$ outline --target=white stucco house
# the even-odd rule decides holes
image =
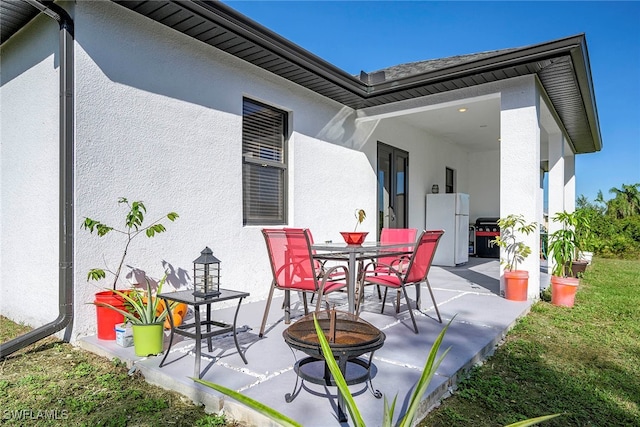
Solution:
[[[602,145],[585,35],[577,35],[530,46],[404,64],[354,77],[217,1],[80,1],[0,0],[2,22],[0,274],[1,315],[39,328],[34,335],[61,331],[70,340],[95,333],[93,294],[108,283],[88,284],[87,270],[115,263],[123,248],[117,236],[95,237],[79,227],[86,215],[112,225],[122,224],[124,213],[116,199],[144,200],[149,220],[175,210],[181,217],[153,240],[137,239],[130,251],[126,264],[157,278],[168,268],[173,285],[189,284],[194,260],[207,245],[221,261],[223,286],[249,291],[253,300],[266,298],[271,277],[261,228],[267,226],[309,227],[318,241],[341,239],[338,232],[354,228],[354,209],[363,208],[370,214],[360,227],[375,236],[381,226],[425,228],[425,197],[435,183],[444,190],[470,194],[470,220],[520,213],[533,222],[543,218],[543,175],[548,173],[549,213],[575,209],[575,155],[600,151]],[[539,259],[531,255],[522,267],[530,271],[530,299],[538,296]],[[540,244],[537,235],[525,238],[536,254]]]

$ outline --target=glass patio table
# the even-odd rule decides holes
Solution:
[[[166,307],[170,307],[170,301],[183,303],[194,308],[194,322],[175,325],[172,311],[168,312],[170,327],[170,336],[169,345],[158,367],[163,367],[173,343],[174,334],[195,339],[195,354],[194,377],[201,378],[202,374],[200,370],[201,358],[201,341],[206,338],[208,346],[208,351],[212,353],[212,337],[222,334],[232,332],[235,346],[244,363],[248,363],[238,343],[236,325],[238,314],[242,300],[251,294],[245,292],[219,288],[220,295],[202,297],[193,295],[193,289],[163,293],[156,296],[163,299]],[[239,299],[232,324],[211,319],[211,307],[214,303]],[[202,306],[206,306],[206,320],[201,320],[200,310]]]
[[[316,259],[326,261],[346,261],[348,268],[348,313],[356,314],[356,307],[355,298],[356,290],[356,264],[365,260],[375,259],[381,257],[399,256],[411,254],[415,246],[414,242],[391,243],[373,242],[365,242],[361,245],[349,245],[345,243],[340,243],[327,242],[323,243],[315,243],[310,247],[316,252],[312,255]]]

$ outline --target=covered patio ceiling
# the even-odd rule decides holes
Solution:
[[[398,65],[385,70],[353,76],[316,56],[218,1],[124,0],[111,0],[116,3],[180,32],[224,51],[354,109],[359,110],[475,86],[510,78],[536,74],[552,106],[552,113],[562,123],[563,131],[575,153],[588,153],[601,150],[602,145],[585,38],[583,34],[530,46]],[[401,120],[474,151],[497,149],[499,145],[499,102],[494,99],[483,99],[467,109],[465,121],[461,123],[457,105],[403,116]],[[0,13],[3,43],[39,13],[27,0],[0,0]],[[473,141],[469,141],[469,135],[474,135]]]

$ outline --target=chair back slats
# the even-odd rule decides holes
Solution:
[[[413,228],[382,228],[380,238],[381,243],[385,243],[389,244],[396,243],[416,243],[417,229]],[[385,265],[390,265],[394,266],[399,257],[396,256],[389,257],[378,257],[378,263]],[[410,251],[414,248],[411,246],[404,248],[396,248],[388,250],[392,251],[403,250]]]
[[[310,229],[296,228],[286,227],[282,229],[287,233],[293,233],[300,232],[306,229],[306,232],[310,245],[314,244],[313,236]],[[323,268],[322,263],[318,260],[314,259],[313,261],[316,272],[316,276],[322,272]],[[316,251],[312,249],[312,255],[315,255]]]
[[[275,283],[277,287],[285,289],[296,289],[315,292],[318,288],[315,273],[315,266],[311,251],[308,233],[306,229],[262,229],[265,238]]]
[[[428,274],[437,246],[440,239],[444,232],[443,230],[424,230],[421,234],[419,238],[407,270],[404,282],[407,283],[414,283],[424,281]]]

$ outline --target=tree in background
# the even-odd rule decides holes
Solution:
[[[608,191],[614,195],[613,199],[605,200],[601,190],[592,204],[586,197],[580,196],[577,200],[576,206],[589,218],[593,235],[588,243],[588,249],[602,256],[608,257],[631,258],[635,259],[640,258],[640,183],[634,184],[623,184],[620,189],[614,187]]]
[[[610,215],[615,215],[618,219],[640,214],[640,183],[638,183],[629,185],[623,184],[621,189],[613,187],[608,191],[616,196],[611,202],[615,210],[616,211],[610,212]]]

